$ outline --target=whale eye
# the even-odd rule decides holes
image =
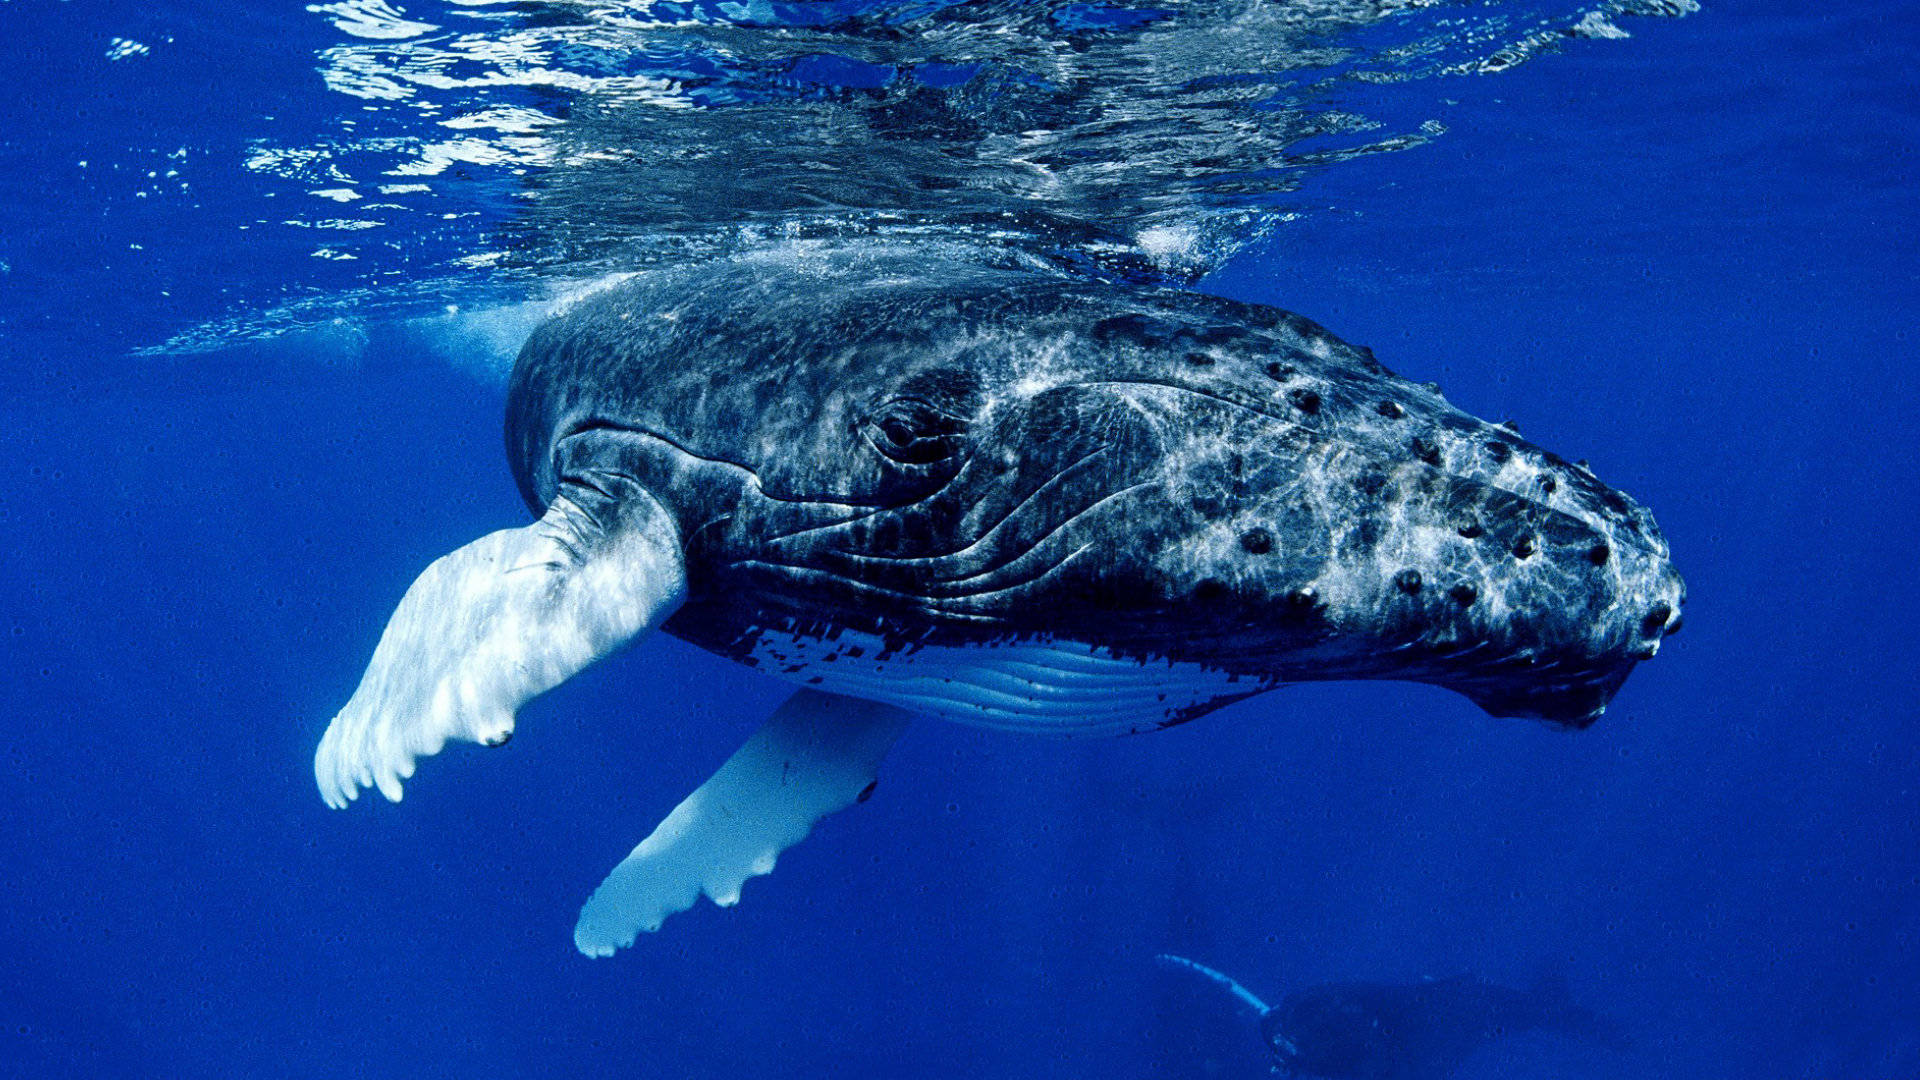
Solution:
[[[887,403],[868,418],[864,426],[864,435],[868,442],[884,456],[900,464],[914,466],[930,465],[950,458],[959,450],[966,424],[964,420],[943,411],[925,401],[913,398],[904,398]]]

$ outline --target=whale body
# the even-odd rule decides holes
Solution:
[[[860,798],[900,728],[915,714],[1043,734],[1117,734],[1165,727],[1292,681],[1365,678],[1419,681],[1458,691],[1490,712],[1582,728],[1598,717],[1632,669],[1678,627],[1684,588],[1651,515],[1587,471],[1459,409],[1299,315],[1161,285],[1094,280],[1037,263],[912,246],[769,250],[643,273],[563,314],[530,337],[511,375],[506,427],[509,462],[536,523],[490,535],[433,564],[402,600],[354,697],[329,728],[314,764],[323,795],[339,806],[370,785],[397,799],[417,760],[453,738],[503,742],[519,705],[655,627],[800,686],[793,700],[622,863],[586,907],[575,942],[602,955],[706,893],[724,904],[821,816]]]
[[[1276,1075],[1324,1080],[1447,1080],[1484,1045],[1529,1031],[1552,1031],[1616,1051],[1626,1049],[1627,1039],[1615,1022],[1575,1003],[1560,980],[1549,978],[1525,991],[1468,974],[1408,983],[1377,981],[1336,982],[1301,988],[1269,1006],[1228,975],[1186,958],[1163,954],[1157,958],[1165,967],[1195,973],[1226,990],[1257,1025],[1272,1054]]]

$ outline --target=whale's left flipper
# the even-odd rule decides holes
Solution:
[[[677,525],[649,495],[636,490],[617,507],[582,490],[578,502],[562,494],[533,525],[494,532],[435,561],[408,589],[385,629],[359,686],[324,734],[314,760],[315,778],[328,805],[343,808],[362,788],[375,786],[396,802],[417,758],[432,755],[455,737],[494,746],[507,741],[518,708],[664,621],[683,601],[687,584]]]
[[[803,688],[781,705],[763,726],[703,784],[685,799],[615,868],[584,905],[575,932],[576,947],[588,956],[608,956],[633,942],[639,931],[655,931],[668,916],[690,908],[703,891],[722,907],[736,903],[745,880],[771,871],[779,854],[806,836],[817,820],[859,801],[874,781],[880,761],[896,741],[912,714],[897,707]]]

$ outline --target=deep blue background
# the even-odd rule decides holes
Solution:
[[[169,229],[124,191],[54,171],[127,135],[155,148],[233,115],[233,98],[189,81],[121,93],[97,59],[105,34],[143,35],[76,6],[20,6],[44,31],[7,38],[21,89],[5,107],[0,323],[8,342],[0,448],[0,800],[0,1075],[433,1077],[639,1076],[1262,1076],[1260,1045],[1213,994],[1154,968],[1152,954],[1175,950],[1227,969],[1268,996],[1323,980],[1477,973],[1516,984],[1550,968],[1634,1035],[1626,1054],[1538,1035],[1491,1046],[1461,1076],[1909,1079],[1920,1074],[1920,726],[1916,721],[1916,203],[1920,100],[1907,76],[1920,39],[1908,6],[1883,0],[1816,17],[1766,2],[1719,4],[1685,21],[1629,21],[1630,42],[1583,42],[1497,77],[1452,80],[1443,139],[1321,173],[1296,200],[1308,213],[1208,286],[1302,311],[1481,416],[1519,418],[1530,438],[1594,468],[1656,510],[1691,589],[1686,631],[1636,674],[1600,726],[1575,736],[1488,718],[1449,694],[1413,686],[1308,686],[1277,693],[1152,738],[1058,744],[923,723],[894,751],[873,801],[826,824],[728,912],[704,904],[611,962],[580,959],[568,940],[576,906],[610,866],[752,729],[785,688],[660,636],[529,707],[508,750],[454,749],[425,765],[403,804],[327,812],[310,781],[310,752],[406,582],[437,554],[523,517],[499,451],[500,389],[424,354],[408,335],[302,339],[177,359],[122,356],[170,330],[152,294],[277,273],[272,253]],[[241,17],[199,27],[233,37],[227,79],[293,78],[313,43],[261,49]]]

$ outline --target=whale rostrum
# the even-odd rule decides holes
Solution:
[[[1679,623],[1684,589],[1651,516],[1588,471],[1461,411],[1301,316],[1164,286],[1097,281],[1036,265],[880,246],[776,249],[644,273],[578,305],[533,333],[512,372],[506,429],[510,462],[535,524],[492,534],[434,563],[401,599],[358,690],[327,731],[314,764],[323,796],[338,807],[369,786],[396,800],[416,761],[451,740],[504,741],[518,706],[655,627],[803,687],[759,733],[640,844],[588,904],[575,937],[583,952],[606,955],[705,893],[724,905],[819,818],[858,799],[910,715],[1042,733],[1115,734],[1161,728],[1292,681],[1402,679],[1451,688],[1493,713],[1585,727]]]

